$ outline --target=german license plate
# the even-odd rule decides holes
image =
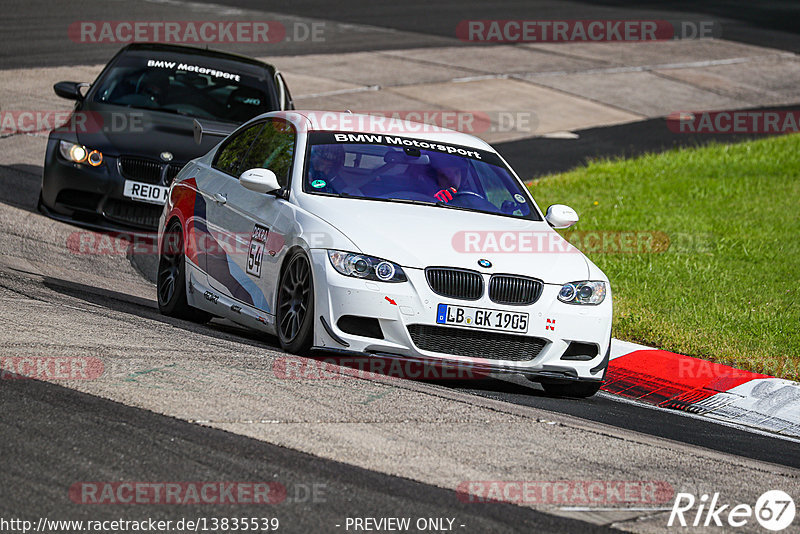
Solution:
[[[134,200],[162,205],[165,204],[168,192],[168,187],[126,180],[124,186],[123,195]]]
[[[526,313],[504,311],[444,304],[438,304],[436,322],[440,324],[480,329],[523,333],[527,332],[530,316]]]

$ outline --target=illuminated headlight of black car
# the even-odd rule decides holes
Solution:
[[[407,278],[401,267],[393,262],[361,254],[335,250],[328,250],[328,256],[333,267],[340,273],[346,276],[384,282],[406,282]]]
[[[91,166],[96,167],[102,164],[103,156],[101,151],[89,149],[82,145],[63,140],[61,140],[59,144],[59,150],[62,157],[67,160],[76,163],[86,163]]]
[[[602,281],[581,281],[564,284],[561,288],[558,295],[558,299],[562,302],[569,304],[577,304],[596,305],[602,303],[606,295],[606,284]]]

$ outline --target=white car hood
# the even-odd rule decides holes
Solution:
[[[317,195],[302,195],[301,207],[316,215],[340,231],[359,247],[359,252],[395,262],[403,267],[422,268],[433,266],[451,266],[492,273],[514,273],[538,278],[547,283],[557,284],[588,279],[589,267],[583,254],[570,245],[544,221],[533,221],[447,208],[389,202],[342,198]],[[488,259],[492,264],[492,268],[483,268],[478,265],[480,259]]]

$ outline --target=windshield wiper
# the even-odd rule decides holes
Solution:
[[[480,209],[454,205],[440,201],[435,204],[439,207],[456,210],[472,212],[473,213],[478,213],[494,215],[504,215],[504,214]]]
[[[133,109],[162,112],[173,114],[177,114],[182,116],[193,117],[205,120],[223,120],[221,119],[210,119],[202,117],[197,117],[193,114],[182,111],[175,109],[164,108],[156,107],[136,106],[131,104],[121,104],[109,103],[115,105],[122,106]]]
[[[199,118],[203,117],[196,117],[196,116],[186,112],[175,109],[163,108],[139,108],[142,109],[148,109],[154,111],[163,112],[173,114],[177,114],[183,116]]]
[[[381,200],[391,202],[411,204],[415,205],[436,206],[438,205],[438,202],[434,202],[418,200],[404,199],[386,198],[384,199],[378,198],[374,200]]]
[[[450,204],[440,201],[428,201],[397,198],[386,198],[362,196],[354,195],[344,192],[329,194],[344,198],[354,198],[358,199],[382,201],[387,202],[408,204],[415,205],[420,205],[434,207],[441,207],[466,211],[485,213],[491,213],[464,207],[449,205]]]

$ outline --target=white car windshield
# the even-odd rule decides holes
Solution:
[[[304,192],[373,200],[409,202],[537,220],[542,220],[531,204],[530,197],[494,152],[435,141],[380,135],[358,134],[338,134],[322,132],[311,134],[305,174]]]

